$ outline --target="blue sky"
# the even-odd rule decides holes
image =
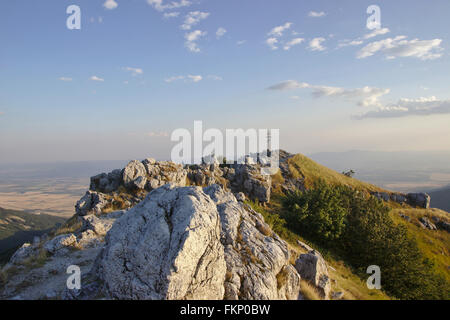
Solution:
[[[177,128],[192,129],[194,120],[203,120],[205,128],[280,128],[280,146],[292,152],[343,151],[353,149],[378,150],[450,150],[450,95],[449,22],[450,2],[446,0],[422,1],[338,1],[176,0],[172,2],[153,0],[64,0],[33,1],[16,0],[0,2],[0,162],[145,158],[151,155],[158,158],[168,157],[171,148],[170,133]],[[381,30],[366,29],[367,7],[375,3],[381,8]],[[68,30],[66,8],[73,3],[81,8],[81,30]]]

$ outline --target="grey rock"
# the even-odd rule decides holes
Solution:
[[[407,193],[408,203],[414,206],[418,206],[422,208],[428,209],[430,206],[431,201],[431,197],[428,194],[424,193]]]
[[[297,260],[295,266],[296,269],[302,278],[310,282],[319,289],[324,298],[328,300],[331,289],[331,282],[329,278],[326,262],[322,257],[317,251],[313,250],[305,254],[301,254]]]
[[[76,203],[75,210],[79,216],[83,216],[91,214],[101,214],[102,210],[108,203],[105,195],[101,193],[93,191],[87,191],[85,195]]]
[[[124,169],[122,175],[122,182],[124,186],[128,189],[134,189],[141,185],[143,177],[144,178],[146,179],[147,173],[145,166],[139,161],[135,160],[132,161],[130,161]]]
[[[419,218],[420,223],[426,228],[430,230],[437,230],[436,226],[426,217],[423,217]]]
[[[35,254],[35,247],[33,246],[29,243],[24,243],[11,257],[9,261],[11,264],[20,265]]]
[[[44,244],[43,248],[48,252],[51,254],[55,254],[58,251],[74,245],[78,242],[74,234],[65,234],[63,235],[58,236]]]

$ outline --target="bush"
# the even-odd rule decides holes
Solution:
[[[319,181],[314,188],[302,193],[298,191],[287,195],[282,202],[289,227],[295,232],[312,240],[331,250],[356,269],[362,278],[367,278],[366,268],[371,265],[380,266],[382,286],[385,291],[400,299],[449,299],[449,285],[441,275],[435,273],[433,263],[424,257],[420,251],[415,240],[410,237],[405,227],[395,224],[389,215],[390,209],[374,197],[367,197],[347,187],[333,187]]]

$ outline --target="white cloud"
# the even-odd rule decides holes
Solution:
[[[60,77],[59,80],[62,81],[69,82],[73,80],[72,78],[68,77]]]
[[[389,38],[382,40],[373,42],[368,44],[360,50],[358,51],[357,56],[358,59],[366,58],[372,56],[378,52],[383,53],[387,59],[394,59],[400,57],[414,57],[423,60],[430,60],[440,58],[442,55],[441,51],[443,50],[440,46],[442,39],[424,40],[415,39],[407,41],[406,36],[398,36],[394,38]]]
[[[326,49],[322,44],[325,40],[325,38],[321,37],[320,37],[312,39],[309,43],[309,47],[308,48],[312,51],[323,51]]]
[[[292,24],[291,22],[287,22],[283,25],[279,26],[273,28],[268,34],[268,36],[280,37],[282,36],[284,31],[288,29],[292,26]]]
[[[191,1],[185,0],[181,0],[177,2],[173,1],[165,5],[163,0],[147,0],[147,3],[156,9],[156,10],[161,11],[186,7],[190,6],[192,4]]]
[[[104,79],[96,76],[93,76],[89,79],[92,81],[104,82]]]
[[[183,25],[181,25],[181,29],[186,30],[190,30],[192,27],[193,26],[197,24],[202,20],[206,19],[210,14],[211,13],[196,11],[192,12],[190,12],[186,15],[185,20]]]
[[[375,37],[379,35],[383,35],[388,33],[391,31],[387,28],[379,28],[381,29],[376,29],[372,32],[364,36],[364,39],[369,39]]]
[[[384,89],[366,86],[362,88],[348,89],[339,87],[325,86],[313,85],[303,82],[299,82],[295,80],[288,80],[272,86],[267,89],[272,90],[277,90],[281,91],[297,89],[312,89],[312,95],[317,98],[326,97],[339,97],[351,100],[356,100],[359,106],[378,106],[381,104],[377,101],[380,97],[389,93],[391,89]]]
[[[296,45],[300,44],[306,39],[300,38],[297,38],[293,39],[287,43],[285,45],[283,48],[284,50],[288,50],[292,47]]]
[[[221,27],[216,31],[216,35],[217,39],[219,39],[225,35],[227,31],[225,28]]]
[[[395,104],[380,107],[376,110],[365,113],[354,117],[358,119],[375,118],[395,118],[411,116],[426,116],[440,114],[450,114],[450,100],[440,100],[433,96],[427,98],[423,97],[418,99],[401,99]]]
[[[118,7],[118,3],[114,0],[106,0],[103,5],[106,9],[111,10],[112,10]]]
[[[201,51],[200,50],[197,44],[197,41],[202,37],[206,36],[207,32],[199,30],[196,30],[189,33],[186,33],[185,36],[186,41],[185,42],[185,46],[189,51],[197,53]]]
[[[278,39],[274,37],[273,37],[266,39],[266,43],[272,50],[276,50],[279,48],[275,45],[278,43]]]
[[[308,15],[309,17],[313,17],[315,18],[319,17],[323,17],[327,14],[326,13],[322,11],[320,12],[310,11]]]
[[[144,73],[142,69],[140,68],[125,67],[124,70],[132,73],[133,76],[142,75]]]
[[[240,40],[235,43],[239,46],[240,46],[246,43],[248,41],[246,40]]]
[[[180,80],[185,80],[185,82],[195,82],[195,83],[199,82],[204,78],[200,75],[186,75],[188,76],[178,75],[180,76],[175,76],[165,79],[165,82],[169,83]]]
[[[163,17],[167,19],[171,18],[175,18],[179,16],[180,14],[180,12],[172,12],[168,13],[165,13],[164,12]]]
[[[338,45],[338,48],[346,47],[351,46],[356,46],[360,45],[364,43],[364,41],[360,40],[356,39],[358,40],[345,40],[341,41]]]

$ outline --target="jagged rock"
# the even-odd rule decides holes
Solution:
[[[90,190],[104,193],[108,193],[114,191],[118,189],[120,185],[122,176],[122,170],[117,169],[109,173],[108,174],[104,173],[91,177]]]
[[[420,223],[426,228],[430,230],[437,230],[436,226],[426,217],[423,217],[419,218]]]
[[[303,242],[299,240],[297,240],[297,243],[302,249],[307,251],[308,252],[313,251],[315,250]]]
[[[102,210],[108,203],[105,196],[101,193],[93,191],[87,191],[85,195],[76,203],[75,210],[79,216],[83,216],[91,214],[101,214]]]
[[[23,262],[33,256],[35,252],[35,247],[29,243],[24,243],[12,256],[9,261],[9,263],[13,264],[18,265],[22,264]]]
[[[106,236],[105,246],[98,258],[93,271],[105,285],[101,290],[110,298],[135,299],[298,299],[300,285],[300,277],[295,269],[289,263],[289,251],[286,243],[275,234],[267,235],[267,230],[260,231],[261,226],[269,227],[263,221],[262,216],[236,200],[233,194],[216,185],[205,188],[195,187],[178,188],[173,185],[166,185],[151,192],[146,199],[119,218]]]
[[[408,199],[407,198],[405,195],[397,193],[393,193],[392,195],[391,193],[390,199],[393,201],[401,204],[407,202]]]
[[[82,217],[83,227],[84,230],[90,230],[94,231],[97,235],[104,236],[111,228],[114,222],[114,219],[99,218],[93,215],[89,215],[91,216],[86,216]]]
[[[305,254],[301,254],[297,260],[295,266],[296,269],[299,273],[302,278],[309,281],[318,288],[323,296],[328,300],[331,289],[331,282],[329,278],[328,273],[327,266],[325,261],[322,257],[317,251],[313,250]]]
[[[77,240],[74,234],[66,234],[58,236],[44,244],[44,249],[51,254],[55,254],[58,251],[62,249],[72,246],[77,243]]]
[[[413,205],[414,206],[418,206],[427,209],[430,207],[431,198],[428,194],[424,193],[408,193],[407,196],[409,204]]]
[[[132,160],[134,161],[130,161],[124,169],[122,175],[122,182],[125,187],[129,189],[133,189],[138,188],[141,186],[143,178],[144,179],[146,179],[147,172],[145,166],[140,162],[136,160]],[[145,187],[145,182],[144,185]]]
[[[205,193],[209,195],[216,204],[220,215],[222,228],[221,237],[224,246],[228,277],[225,284],[225,299],[237,298],[242,299],[297,299],[300,287],[300,277],[294,269],[289,267],[289,250],[286,243],[270,231],[271,236],[264,235],[257,227],[257,223],[264,224],[263,216],[238,202],[231,192],[227,192],[217,185],[213,185],[204,189]]]

